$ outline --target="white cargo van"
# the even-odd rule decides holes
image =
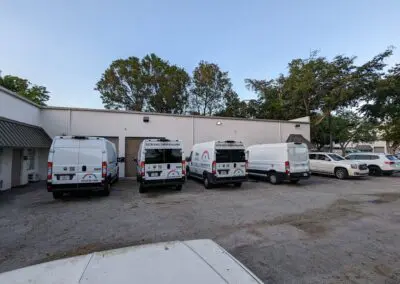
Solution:
[[[205,188],[209,189],[215,184],[224,184],[233,183],[235,186],[240,187],[243,181],[247,181],[246,164],[245,153],[245,148],[242,142],[229,140],[225,141],[213,141],[196,144],[193,147],[188,161],[187,174],[191,177],[201,179],[204,183]]]
[[[109,195],[111,183],[118,181],[119,170],[115,145],[111,142],[104,138],[81,136],[56,136],[53,140],[49,153],[48,160],[47,187],[48,192],[52,192],[55,199],[62,197],[64,192],[70,192],[80,190],[101,190],[104,195]]]
[[[248,172],[249,176],[256,176],[268,178],[272,184],[278,184],[286,180],[296,184],[301,179],[308,179],[310,176],[310,171],[308,149],[306,145],[301,143],[276,143],[274,144],[266,144],[254,145],[247,148],[246,152],[248,163]]]
[[[181,190],[185,180],[185,164],[183,148],[183,143],[179,140],[174,141],[166,139],[144,139],[139,147],[138,156],[135,160],[137,164],[137,180],[139,183],[139,192],[142,193],[146,192],[146,188],[152,186],[175,186],[176,190]]]

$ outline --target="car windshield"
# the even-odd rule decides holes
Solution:
[[[400,161],[396,156],[392,155],[386,155],[386,158],[392,161]]]
[[[243,150],[217,150],[216,153],[216,162],[220,163],[237,162],[245,162],[245,151]]]
[[[182,160],[182,153],[180,149],[147,149],[145,153],[145,163],[148,164],[171,163],[180,163]]]
[[[342,156],[335,154],[329,154],[328,156],[334,160],[337,161],[345,160]]]

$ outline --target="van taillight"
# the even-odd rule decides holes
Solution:
[[[53,164],[52,162],[48,162],[48,169],[47,176],[47,180],[52,180],[52,170]]]
[[[213,161],[212,164],[212,174],[216,174],[216,161]]]
[[[285,161],[285,170],[286,174],[289,174],[290,172],[290,165],[289,161]]]
[[[182,175],[185,176],[186,174],[186,161],[184,160],[182,160]]]
[[[107,174],[107,162],[102,162],[102,178],[106,178]]]
[[[141,176],[145,176],[145,163],[143,160],[140,165],[141,175]]]

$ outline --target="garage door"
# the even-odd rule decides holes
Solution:
[[[125,141],[125,176],[128,177],[136,177],[136,165],[134,161],[135,157],[136,159],[140,143],[146,138],[126,138]]]
[[[116,149],[117,153],[117,157],[118,156],[119,150],[119,138],[117,137],[103,137],[105,138],[111,142],[115,144]]]
[[[375,146],[374,148],[374,152],[377,153],[384,153],[384,147],[379,146]]]

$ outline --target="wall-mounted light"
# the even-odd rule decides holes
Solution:
[[[149,117],[148,116],[144,116],[143,118],[143,122],[148,123],[149,121]]]
[[[300,124],[296,124],[295,127],[296,128],[300,128]]]
[[[217,121],[216,125],[220,126],[221,124],[222,126],[222,122],[221,121]]]

